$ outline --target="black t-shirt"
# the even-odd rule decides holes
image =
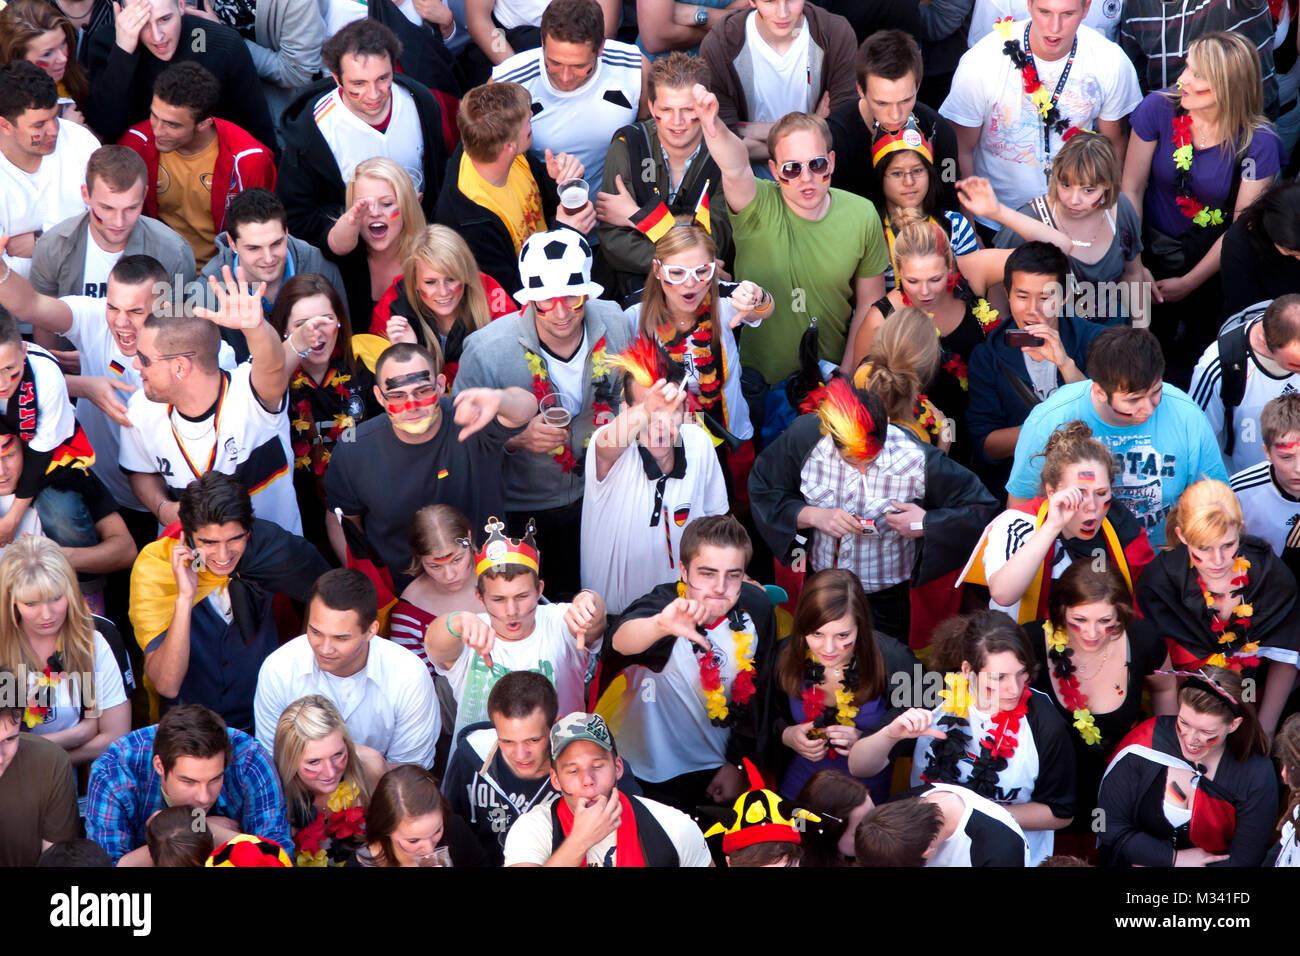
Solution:
[[[859,111],[858,101],[841,105],[828,119],[835,153],[835,167],[831,185],[865,197],[880,209],[884,198],[871,161],[872,131],[868,128]],[[958,210],[958,201],[954,185],[958,175],[956,136],[950,124],[932,108],[918,101],[913,106],[912,114],[921,132],[931,143],[935,156],[934,168],[941,181],[939,204],[941,209]]]
[[[355,442],[338,442],[326,473],[326,493],[330,509],[340,508],[345,515],[361,516],[368,540],[401,587],[406,579],[400,572],[410,561],[408,541],[410,522],[415,512],[425,505],[444,503],[457,508],[469,518],[472,529],[481,529],[492,514],[504,518],[504,443],[523,428],[508,429],[495,420],[463,442],[457,439],[461,428],[453,423],[453,402],[447,397],[440,401],[442,419],[434,438],[422,444],[407,444],[398,439],[387,417],[374,418],[359,425]]]

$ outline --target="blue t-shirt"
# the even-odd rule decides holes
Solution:
[[[1178,236],[1194,226],[1177,206],[1176,171],[1172,155],[1173,118],[1178,105],[1159,91],[1146,96],[1130,117],[1133,132],[1144,141],[1157,143],[1144,204],[1146,217],[1155,227],[1170,235]],[[1227,219],[1232,211],[1224,208],[1230,194],[1235,161],[1233,155],[1216,146],[1194,150],[1191,174],[1193,195],[1209,207],[1222,209]],[[1266,180],[1278,174],[1285,161],[1285,150],[1272,125],[1255,130],[1243,160],[1251,163],[1243,166],[1243,180]]]
[[[1227,483],[1227,476],[1215,436],[1203,412],[1185,392],[1165,382],[1160,405],[1143,425],[1116,427],[1102,421],[1090,398],[1091,380],[1065,385],[1033,409],[1021,429],[1008,488],[1009,495],[1029,499],[1039,494],[1043,449],[1054,428],[1077,419],[1088,425],[1095,437],[1113,451],[1120,471],[1112,487],[1116,498],[1122,501],[1145,529],[1153,548],[1165,544],[1165,516],[1187,486],[1206,477]]]

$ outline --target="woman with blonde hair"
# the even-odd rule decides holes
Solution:
[[[986,179],[972,178],[959,182],[956,187],[965,207],[974,215],[999,222],[1003,227],[996,237],[997,248],[1014,250],[1028,241],[1043,241],[1057,246],[1068,256],[1071,277],[1078,283],[1138,283],[1149,278],[1141,262],[1141,219],[1131,200],[1121,192],[1122,168],[1108,137],[1083,130],[1066,141],[1053,158],[1047,192],[1014,211],[1001,203]],[[1145,315],[1143,295],[1079,297],[1075,305],[1089,307],[1081,317],[1108,322]]]
[[[1157,334],[1172,367],[1187,371],[1187,378],[1165,376],[1176,384],[1185,384],[1198,357],[1217,332],[1223,295],[1219,275],[1222,236],[1231,222],[1262,195],[1286,162],[1282,142],[1262,112],[1261,68],[1257,51],[1245,37],[1233,32],[1211,32],[1190,42],[1185,67],[1174,88],[1148,94],[1130,117],[1132,131],[1124,163],[1123,190],[1142,218],[1144,261],[1155,279],[1152,331]],[[1180,323],[1187,334],[1175,343]]]
[[[1206,479],[1188,486],[1167,518],[1167,548],[1150,564],[1138,585],[1136,594],[1139,610],[1166,638],[1174,668],[1191,671],[1206,665],[1220,666],[1258,678],[1258,670],[1268,661],[1258,713],[1266,733],[1274,731],[1295,678],[1300,637],[1291,618],[1298,590],[1292,574],[1264,540],[1245,533],[1244,518],[1236,496],[1224,482]]]
[[[411,342],[442,354],[448,387],[452,384],[465,337],[502,315],[517,311],[518,305],[494,278],[480,271],[472,252],[459,234],[445,225],[428,225],[419,233],[403,265],[402,275],[393,282],[373,310],[370,331],[393,342]]]
[[[78,107],[90,91],[85,74],[76,58],[77,42],[76,28],[53,5],[39,0],[12,0],[0,13],[0,64],[21,60],[32,62],[46,72],[56,83],[59,97],[68,102],[61,104],[60,117],[84,126],[85,120]]]
[[[336,838],[340,822],[346,819],[348,810],[367,807],[374,785],[387,769],[383,756],[371,748],[355,746],[341,713],[331,701],[320,695],[308,695],[290,704],[282,713],[277,724],[272,754],[285,796],[291,832],[298,850],[298,865],[340,865],[362,845],[359,829],[355,840]]]
[[[105,638],[97,631],[77,582],[77,576],[60,547],[48,538],[28,535],[9,545],[0,561],[0,665],[25,678],[27,697],[24,718],[25,728],[63,747],[75,765],[91,763],[115,740],[131,730],[131,707],[116,657]]]
[[[877,395],[885,405],[891,423],[909,430],[921,440],[945,450],[952,444],[950,430],[943,428],[943,415],[922,392],[929,387],[939,368],[941,347],[930,318],[920,309],[908,306],[890,315],[884,322],[867,357],[854,374],[854,385]]]
[[[376,304],[393,283],[402,275],[404,264],[426,226],[425,216],[408,173],[392,159],[375,156],[356,165],[348,182],[345,195],[345,210],[329,231],[326,251],[339,267],[348,299],[349,314],[359,322],[372,315]]]
[[[748,407],[742,395],[740,357],[734,331],[739,325],[757,326],[774,311],[772,296],[752,282],[735,284],[729,296],[723,296],[716,269],[717,252],[710,234],[694,220],[677,221],[655,245],[652,266],[640,301],[625,310],[634,334],[659,343],[668,357],[685,370],[687,387],[702,411],[742,442],[752,438],[753,430]]]

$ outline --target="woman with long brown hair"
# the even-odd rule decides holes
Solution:
[[[39,0],[12,0],[0,13],[0,65],[22,59],[36,64],[55,81],[61,100],[60,117],[85,126],[85,120],[78,108],[89,92],[87,79],[76,58],[77,42],[76,29],[53,5]]]
[[[835,770],[819,770],[806,782],[795,800],[796,805],[822,817],[822,826],[805,830],[802,836],[803,856],[800,866],[840,867],[853,865],[856,829],[861,820],[875,805],[868,787],[859,779]]]
[[[779,791],[792,798],[817,771],[829,769],[848,773],[848,753],[856,741],[891,721],[897,711],[889,707],[889,673],[911,673],[916,660],[898,640],[873,632],[867,599],[857,575],[844,569],[825,569],[809,576],[799,597],[790,636],[778,646],[768,696],[770,734],[768,750],[771,769],[783,768]],[[892,763],[863,780],[878,802],[887,799]]]
[[[401,765],[385,773],[374,789],[365,816],[367,846],[356,855],[361,866],[401,867],[432,866],[478,867],[486,865],[482,850],[473,834],[463,820],[455,816],[432,775],[425,769],[412,765]]]
[[[1218,863],[1234,866],[1260,866],[1269,847],[1278,806],[1276,777],[1268,755],[1267,740],[1239,673],[1222,667],[1211,666],[1176,673],[1182,679],[1176,715],[1157,716],[1136,727],[1122,742],[1103,779],[1097,803],[1105,824],[1098,832],[1100,846],[1109,866],[1161,866],[1200,867]]]
[[[477,606],[476,578],[472,542],[472,531],[468,518],[447,503],[423,506],[411,519],[410,538],[411,562],[404,572],[414,577],[403,591],[389,618],[392,640],[418,655],[436,678],[438,672],[428,659],[424,644],[425,634],[430,624],[441,615]]]
[[[741,282],[727,298],[721,295],[716,265],[717,252],[709,233],[694,221],[678,221],[655,245],[653,264],[640,302],[625,310],[635,333],[659,342],[668,356],[686,371],[686,385],[703,410],[742,442],[754,435],[748,407],[742,396],[740,358],[734,331],[741,324],[756,326],[774,311],[772,295],[751,282]]]

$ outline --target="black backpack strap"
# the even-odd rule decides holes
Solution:
[[[1244,322],[1220,335],[1217,340],[1220,366],[1220,378],[1219,393],[1223,408],[1224,454],[1230,456],[1235,448],[1234,411],[1244,397],[1247,373],[1247,332],[1250,322]]]
[[[621,128],[615,135],[623,139],[627,146],[630,175],[625,182],[638,206],[644,206],[650,199],[657,185],[653,178],[648,183],[645,177],[638,173],[645,168],[645,160],[650,158],[650,142],[645,126],[639,122]]]

